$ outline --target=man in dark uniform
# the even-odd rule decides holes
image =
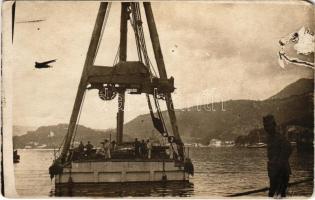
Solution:
[[[291,146],[287,139],[276,130],[276,123],[273,115],[268,115],[263,117],[264,128],[267,133],[268,137],[267,142],[268,145],[267,150],[268,162],[267,167],[268,171],[268,175],[270,183],[269,193],[268,196],[272,198],[275,194],[277,195],[281,194],[281,197],[285,197],[291,171],[289,163],[289,158],[292,151]]]
[[[145,158],[147,154],[147,150],[145,141],[143,139],[142,142],[140,144],[140,154],[142,158]]]
[[[78,147],[79,157],[80,158],[82,158],[84,155],[84,145],[82,141],[80,141],[80,143]]]
[[[136,137],[135,139],[134,145],[135,153],[135,157],[138,158],[140,157],[140,143]]]
[[[85,145],[86,151],[87,156],[90,156],[92,152],[93,146],[90,142],[89,140],[86,146]]]

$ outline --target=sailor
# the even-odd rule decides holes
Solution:
[[[116,141],[114,139],[111,143],[111,152],[115,151],[116,147]]]
[[[152,144],[149,139],[146,141],[146,145],[148,154],[148,159],[152,159],[151,158]]]
[[[145,158],[147,153],[147,151],[146,144],[144,140],[142,140],[140,144],[140,154],[142,158]]]
[[[86,151],[86,155],[89,156],[90,156],[92,152],[93,146],[90,142],[89,140],[86,146],[85,145]]]
[[[264,128],[268,135],[267,142],[267,150],[268,162],[267,167],[268,171],[268,175],[270,183],[269,193],[268,196],[272,198],[275,194],[277,195],[281,195],[281,197],[285,197],[291,171],[289,163],[289,158],[292,151],[291,146],[287,139],[276,130],[276,123],[273,115],[268,115],[263,117],[263,122]]]
[[[172,159],[174,158],[174,152],[172,146],[173,145],[169,145],[169,150],[168,148],[169,154],[169,158]]]
[[[80,143],[78,147],[79,158],[82,158],[80,157],[84,156],[84,145],[82,141],[80,141]]]
[[[111,157],[110,151],[111,145],[107,139],[105,139],[104,142],[104,146],[103,146],[105,154],[105,158],[110,159]]]
[[[135,152],[135,157],[138,158],[139,158],[140,152],[140,143],[136,137],[135,140],[134,144]]]
[[[79,152],[84,152],[84,145],[82,141],[80,141],[80,143],[78,147]]]

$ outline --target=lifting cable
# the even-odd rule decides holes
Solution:
[[[130,22],[134,30],[136,43],[138,55],[139,60],[142,61],[143,61],[142,56],[143,55],[145,63],[146,68],[147,68],[150,73],[150,76],[152,76],[151,70],[150,70],[148,65],[147,64],[147,59],[145,55],[146,54],[145,50],[142,46],[142,42],[140,33],[141,31],[141,27],[140,29],[139,23],[142,23],[139,18],[136,11],[135,3],[131,3],[131,8],[132,18],[130,18]]]
[[[119,44],[117,50],[114,60],[113,65],[113,69],[110,74],[110,83],[112,80],[113,76],[116,71],[117,67],[116,69],[116,65],[119,61],[119,56],[120,46]]]
[[[86,92],[85,90],[84,92],[81,105],[79,111],[77,122],[76,121],[74,132],[73,137],[71,141],[71,147],[73,148],[76,135],[79,123],[82,110],[85,98]]]
[[[140,41],[140,42],[146,65],[150,68],[151,64],[150,59],[149,59],[146,47],[144,35],[142,25],[141,15],[140,12],[139,3],[136,3],[132,4],[134,8],[134,14],[136,18],[136,27],[138,27],[140,36],[139,35]],[[164,119],[160,109],[159,103],[156,96],[154,94],[153,96],[154,100],[159,118],[161,119],[167,134],[167,130],[166,128]],[[155,75],[156,77],[157,75],[152,65],[152,67],[153,71]]]
[[[114,66],[118,63],[119,57],[120,45],[118,45],[117,51],[114,59],[113,66]]]
[[[73,145],[76,135],[78,127],[78,125],[79,123],[82,110],[85,98],[86,93],[84,90],[84,94],[82,100],[82,101],[79,112],[78,119],[75,125],[74,135],[72,141],[72,148],[73,146]]]
[[[141,46],[136,48],[141,48],[144,58],[146,66],[148,66],[151,75],[152,77],[152,73],[150,69],[150,64],[148,55],[145,42],[142,25],[141,15],[140,14],[139,3],[131,3],[131,7],[133,16],[133,20],[131,21],[133,25],[132,26],[134,29],[135,34],[136,38],[136,44],[138,45],[140,44]],[[162,114],[157,99],[155,95],[153,95],[153,96],[157,111],[159,117],[162,122],[164,129],[167,135],[169,135],[168,134]],[[148,104],[150,104],[151,104],[148,93],[146,96],[147,96]],[[150,105],[149,106],[150,112],[154,112],[152,110],[152,106]],[[138,55],[140,60],[142,60],[142,57],[140,53]],[[140,39],[140,43],[139,41]]]
[[[109,13],[111,6],[111,2],[108,2],[108,4],[105,15],[104,20],[102,26],[100,37],[99,42],[98,42],[95,55],[93,59],[93,63],[95,62],[96,56],[97,56],[101,41],[102,41],[103,35],[105,28],[106,25],[109,17]]]
[[[54,154],[55,154],[54,156],[56,157],[56,153],[57,155],[59,153],[61,148],[64,144],[65,140],[66,137],[63,137],[63,139],[57,150]],[[59,155],[58,156],[59,158]]]
[[[133,19],[133,26],[136,30],[137,28],[138,37],[137,37],[140,42],[139,43],[144,57],[145,63],[151,73],[151,77],[152,76],[151,67],[154,75],[155,76],[157,76],[157,74],[153,66],[151,66],[149,57],[147,52],[145,40],[143,31],[142,22],[139,5],[139,3],[132,3]]]
[[[78,123],[79,123],[82,110],[83,104],[84,104],[85,96],[86,92],[84,90],[84,93],[82,101],[79,112],[78,117],[78,119],[75,125],[74,134],[72,138],[70,144],[71,142],[71,146],[73,149],[74,143],[74,142],[76,135],[78,127]],[[55,153],[55,155],[59,153],[61,149],[61,148],[64,144],[65,140],[66,137],[64,137],[62,142],[61,143],[61,144],[58,149]]]
[[[111,7],[111,2],[109,2],[108,5],[102,26],[101,33],[99,41],[97,45],[96,51],[93,59],[93,64],[95,61],[96,57],[98,53],[99,47],[102,40],[102,38],[104,31],[105,27],[107,23],[108,18],[110,9]],[[64,145],[65,139],[66,138],[65,136],[59,147],[57,151],[56,150],[56,155],[60,150],[63,145]],[[84,93],[83,99],[80,109],[79,117],[78,119],[80,118],[81,110],[83,102],[84,102],[85,92]],[[71,145],[73,148],[73,144],[75,136],[76,135],[74,135],[72,139],[71,140]],[[77,123],[76,122],[74,133],[75,134],[76,134],[77,127]]]
[[[139,60],[142,61],[142,53],[144,58],[145,64],[147,66],[150,73],[151,79],[152,81],[153,74],[152,76],[152,70],[153,72],[154,74],[157,78],[157,74],[149,58],[146,47],[145,41],[142,24],[141,16],[140,12],[139,3],[131,3],[131,9],[133,18],[130,19],[132,27],[133,27],[135,34],[137,48]],[[165,121],[162,114],[158,100],[158,99],[154,93],[153,95],[154,101],[156,109],[157,109],[158,119],[162,122],[162,126],[164,130],[165,131],[159,130],[159,131],[165,133],[162,133],[163,137],[167,137],[168,139],[169,135],[166,126]],[[150,112],[152,120],[154,120],[155,119],[151,103],[149,94],[146,94],[148,105]],[[176,153],[174,149],[172,141],[169,141],[171,145],[172,151]]]
[[[156,76],[157,76],[155,71],[153,67],[151,64],[150,59],[149,59],[146,47],[144,35],[143,30],[141,25],[140,27],[139,25],[140,32],[139,30],[140,36],[140,38],[142,50],[145,58],[146,64],[147,65],[151,68],[151,66],[155,75]],[[157,111],[158,116],[162,123],[162,125],[165,131],[165,137],[169,137],[167,136],[169,135],[165,124],[165,121],[161,112],[159,104],[157,97],[153,94],[154,101]],[[137,13],[138,19],[137,18],[139,24],[140,22],[141,24],[142,25],[141,15],[140,12],[139,4],[137,3],[135,3],[136,15]],[[147,98],[149,98],[149,95],[147,95]],[[150,102],[149,100],[148,102]]]
[[[135,18],[134,5],[135,4],[131,3],[131,8],[128,8],[131,10],[128,10],[132,13],[132,17],[134,18],[130,18],[130,22],[135,34],[135,36],[137,51],[138,57],[140,62],[143,62],[142,57],[141,49],[139,39],[139,35],[136,23],[137,18],[136,20]],[[151,75],[151,72],[150,73]]]
[[[100,45],[102,40],[105,28],[106,25],[109,17],[109,13],[111,6],[111,2],[109,2],[106,10],[104,11],[106,12],[105,15],[104,20],[102,26],[101,33],[99,38],[100,38],[97,45],[96,51],[94,55],[93,62],[94,63],[99,50]],[[77,121],[76,120],[74,132],[73,136],[71,140],[71,147],[73,148],[76,135],[78,127],[78,126],[80,119],[81,113],[83,106],[85,98],[86,91],[84,91],[84,92],[81,105],[80,108]]]

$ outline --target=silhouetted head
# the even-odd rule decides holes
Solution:
[[[269,114],[265,116],[264,115],[263,120],[264,130],[270,135],[272,135],[276,133],[276,124],[274,116],[270,114]]]
[[[90,144],[90,141],[88,141],[88,144]]]
[[[136,139],[135,137],[135,141],[138,141],[137,137]]]

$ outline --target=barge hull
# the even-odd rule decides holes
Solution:
[[[107,161],[101,162],[72,162],[72,164],[67,167],[63,168],[63,173],[55,176],[55,181],[56,185],[60,184],[69,183],[69,181],[73,183],[113,183],[136,182],[148,182],[171,181],[188,181],[188,174],[184,170],[183,166],[176,166],[174,161]]]

